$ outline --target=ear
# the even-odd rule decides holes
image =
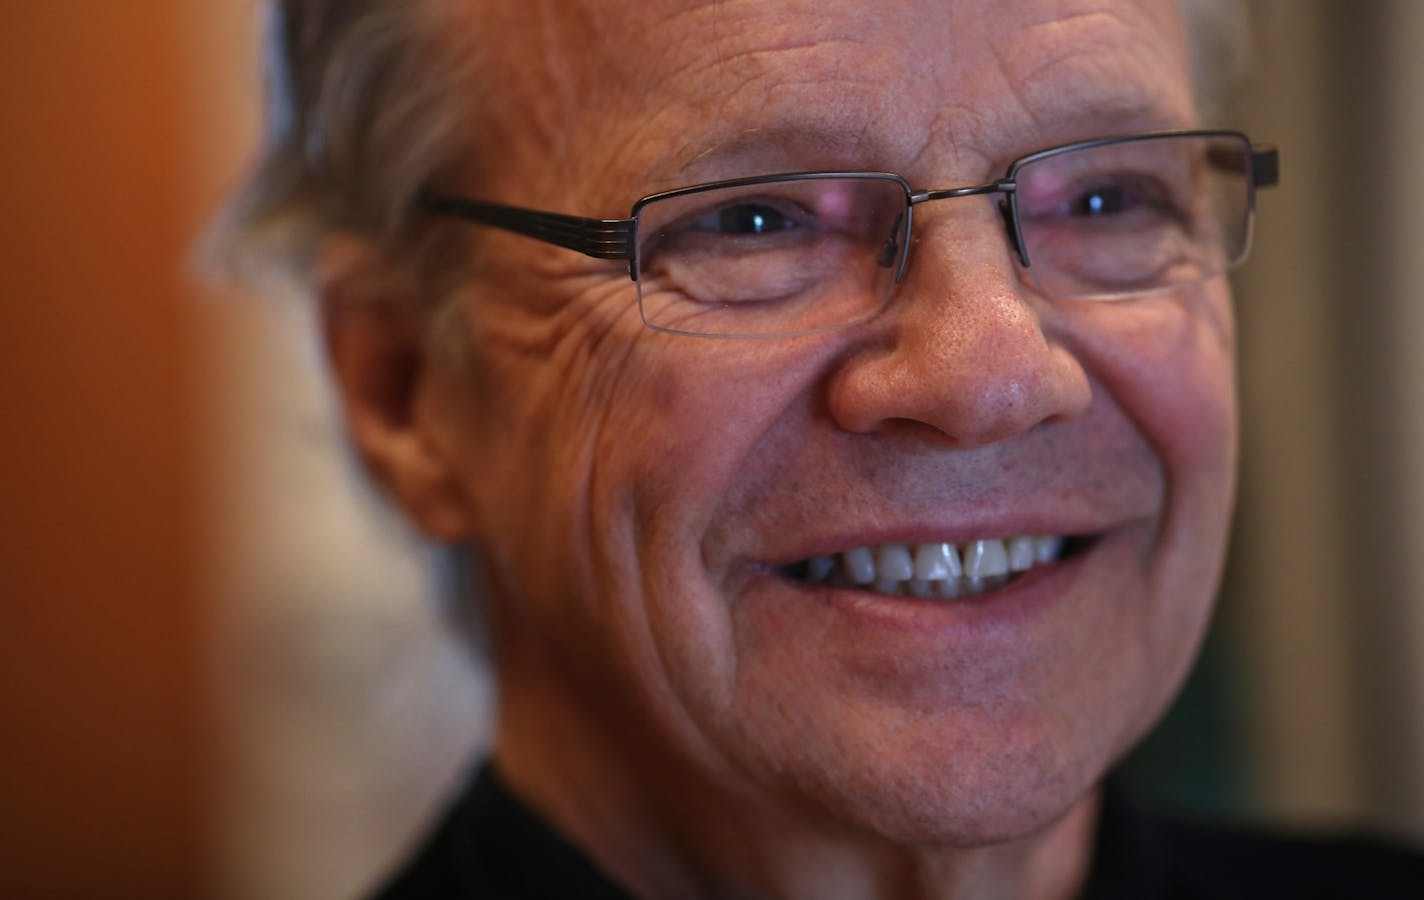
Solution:
[[[468,537],[472,520],[468,499],[460,484],[448,442],[437,429],[437,375],[429,357],[426,337],[429,314],[412,279],[368,242],[353,237],[331,237],[322,242],[315,269],[315,286],[326,349],[350,439],[367,469],[415,524],[437,540],[452,542]]]

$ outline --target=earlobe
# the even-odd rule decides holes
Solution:
[[[466,539],[470,532],[469,504],[432,416],[436,385],[426,340],[429,312],[412,279],[394,266],[371,243],[351,237],[330,237],[323,243],[315,269],[315,288],[326,352],[350,439],[368,471],[415,524],[435,539],[450,542]]]

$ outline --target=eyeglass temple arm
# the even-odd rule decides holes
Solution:
[[[422,194],[420,204],[429,211],[452,216],[476,223],[496,227],[602,259],[629,260],[633,259],[633,236],[635,220],[600,220],[531,210],[436,194]]]

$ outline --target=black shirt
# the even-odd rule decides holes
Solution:
[[[1112,786],[1105,793],[1095,860],[1083,900],[1294,900],[1419,900],[1424,897],[1424,853],[1378,840],[1286,837],[1262,831],[1223,828],[1173,820],[1134,807]],[[418,851],[373,900],[631,900],[629,896],[508,791],[488,763]]]

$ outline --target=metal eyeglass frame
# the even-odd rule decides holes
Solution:
[[[1166,138],[1236,138],[1250,149],[1247,214],[1254,213],[1256,188],[1277,185],[1279,178],[1279,152],[1274,146],[1253,144],[1243,132],[1231,130],[1173,130],[1076,141],[1029,153],[1012,161],[1003,178],[977,185],[918,191],[901,175],[884,172],[826,171],[793,172],[715,181],[665,191],[642,197],[633,204],[629,219],[598,219],[526,209],[433,192],[421,193],[418,203],[427,211],[505,230],[601,259],[629,261],[629,278],[637,282],[637,227],[641,209],[660,200],[725,188],[837,177],[896,181],[906,193],[906,247],[902,247],[894,281],[900,282],[907,264],[914,206],[926,201],[998,193],[1006,195],[999,206],[1013,251],[1024,269],[1032,267],[1022,235],[1017,199],[1017,173],[1025,166],[1046,158],[1080,150]]]

